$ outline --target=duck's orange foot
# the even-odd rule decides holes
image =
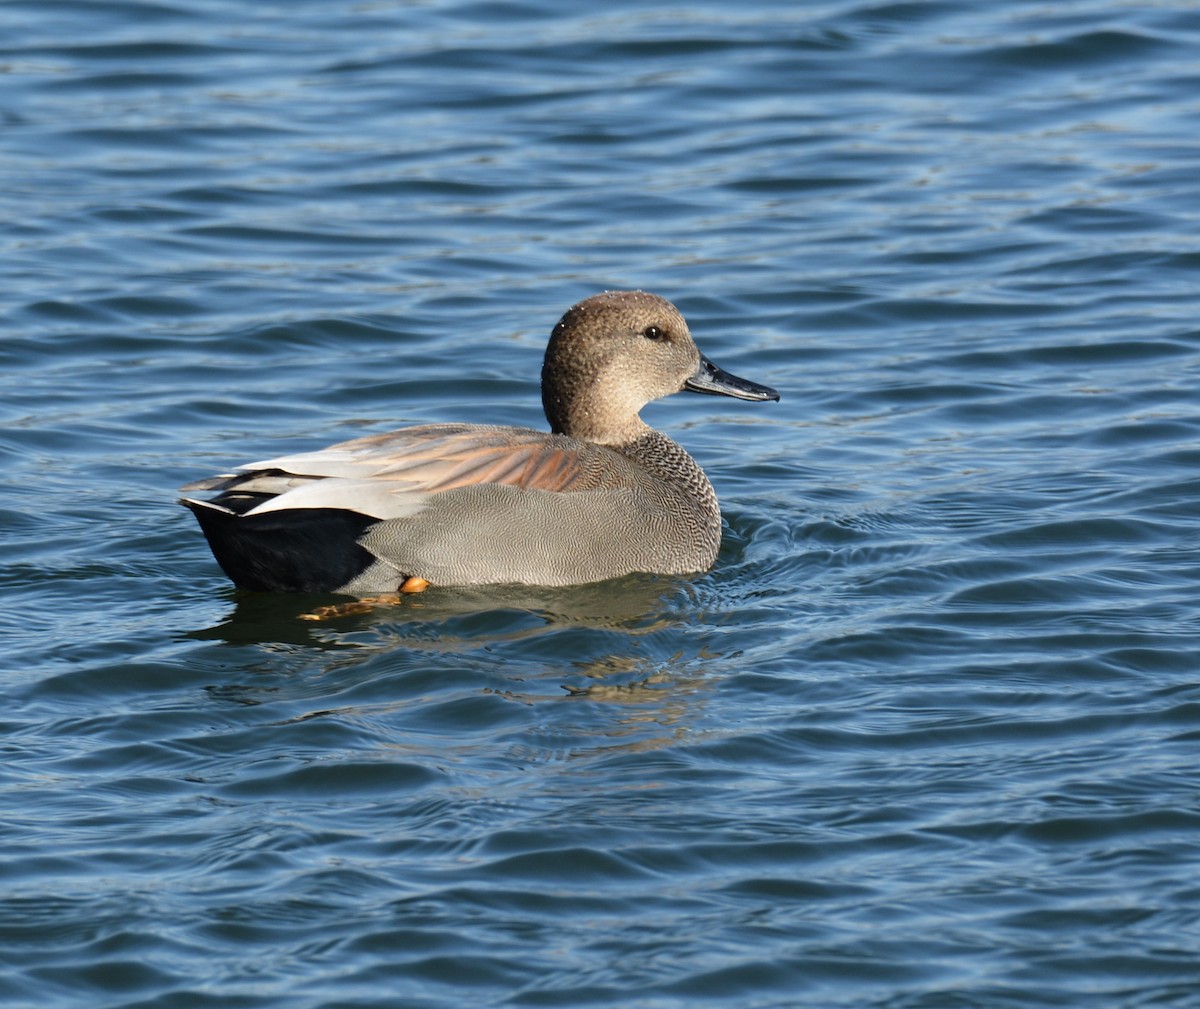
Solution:
[[[319,607],[299,615],[298,619],[309,621],[322,621],[369,612],[379,607],[396,605],[401,602],[401,596],[423,592],[428,588],[430,583],[425,579],[418,576],[408,576],[400,586],[398,593],[385,593],[377,596],[365,597],[346,603]]]

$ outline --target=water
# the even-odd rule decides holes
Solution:
[[[1199,12],[1187,2],[637,4],[66,2],[0,6],[0,400],[3,712],[0,718],[0,1000],[8,1007],[858,1007],[1200,1006],[1200,621],[1200,328]],[[548,329],[570,303],[605,287],[644,287],[676,300],[714,361],[783,391],[780,405],[678,397],[646,411],[708,468],[729,524],[715,571],[690,580],[639,578],[569,591],[431,592],[401,607],[316,625],[295,616],[326,599],[239,595],[222,578],[174,488],[229,465],[407,423],[461,419],[540,426],[536,378]]]

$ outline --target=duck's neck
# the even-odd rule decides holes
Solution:
[[[552,339],[542,371],[541,391],[544,411],[552,431],[581,440],[613,447],[635,441],[651,429],[637,415],[647,400],[637,392],[636,383],[626,380],[602,360],[579,359],[579,347],[571,344],[561,344]]]
[[[588,390],[572,398],[569,411],[562,409],[561,401],[544,398],[546,413],[553,433],[564,434],[576,439],[615,448],[636,442],[652,430],[637,414],[637,404],[619,403],[610,398],[599,397]]]

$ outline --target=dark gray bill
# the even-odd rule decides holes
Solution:
[[[716,366],[701,353],[699,364],[694,374],[684,382],[684,390],[707,394],[731,396],[738,399],[757,401],[780,400],[779,394],[775,389],[733,375]]]

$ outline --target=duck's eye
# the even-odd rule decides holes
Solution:
[[[650,340],[657,341],[664,339],[666,335],[664,331],[656,326],[652,325],[646,327],[642,332],[643,337]]]

